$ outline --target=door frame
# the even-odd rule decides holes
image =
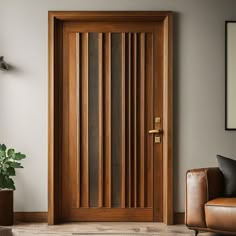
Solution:
[[[163,222],[166,224],[173,224],[173,137],[173,31],[173,15],[171,11],[104,11],[49,11],[48,16],[48,41],[49,45],[48,52],[48,93],[48,179],[48,224],[52,225],[61,222],[60,213],[60,203],[57,196],[60,192],[59,174],[58,170],[60,165],[57,151],[61,144],[57,134],[58,128],[61,124],[60,114],[60,104],[62,101],[59,95],[62,88],[62,41],[60,36],[63,34],[62,29],[63,22],[80,20],[87,21],[105,21],[112,20],[121,22],[133,19],[136,21],[159,21],[163,22],[164,28],[164,60],[163,97],[163,178]]]

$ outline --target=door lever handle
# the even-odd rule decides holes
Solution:
[[[162,133],[162,130],[160,129],[156,129],[154,130],[149,130],[149,134],[158,134]]]

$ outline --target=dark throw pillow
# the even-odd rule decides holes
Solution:
[[[236,160],[235,160],[218,155],[217,156],[218,164],[219,168],[223,174],[224,178],[224,188],[225,196],[228,197],[236,197]]]

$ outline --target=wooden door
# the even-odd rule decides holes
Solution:
[[[164,25],[163,21],[151,21],[145,22],[138,17],[131,20],[113,21],[101,19],[100,21],[82,21],[78,20],[63,22],[60,32],[61,38],[60,44],[63,49],[60,56],[62,57],[60,99],[61,119],[58,126],[58,138],[61,143],[58,166],[59,175],[58,190],[59,214],[62,221],[163,221],[163,136],[164,72],[165,64]]]

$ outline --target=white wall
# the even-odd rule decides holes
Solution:
[[[236,157],[236,132],[224,131],[224,69],[225,65],[224,50],[224,20],[236,20],[236,0],[116,0],[0,0],[0,55],[4,55],[6,60],[11,64],[12,70],[6,73],[0,72],[0,143],[4,142],[27,154],[28,159],[24,161],[25,169],[18,171],[16,180],[15,205],[15,211],[47,211],[47,143],[48,139],[47,132],[48,125],[47,98],[47,76],[48,62],[47,57],[48,39],[47,15],[49,10],[171,10],[175,12],[174,23],[174,111],[174,129],[175,199],[175,211],[184,211],[184,180],[186,169],[217,165],[215,157],[217,153],[231,157]]]

